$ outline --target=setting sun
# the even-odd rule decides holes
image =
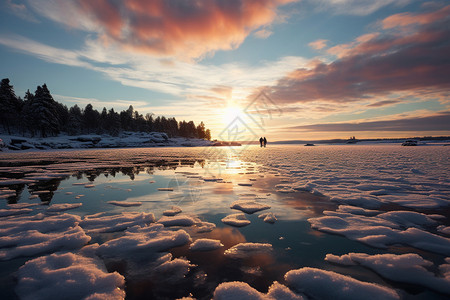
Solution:
[[[224,111],[222,117],[224,125],[226,126],[232,122],[238,117],[239,117],[242,119],[244,118],[244,114],[242,110],[242,109],[237,106],[228,106]]]

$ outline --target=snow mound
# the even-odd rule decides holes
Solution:
[[[193,225],[199,222],[198,218],[186,215],[176,215],[174,216],[164,216],[159,219],[158,222],[162,224],[166,227],[175,226],[183,226],[188,227]]]
[[[193,251],[209,251],[218,249],[224,246],[220,241],[220,240],[209,239],[205,238],[200,238],[202,239],[198,239],[190,245],[190,250]]]
[[[273,249],[272,245],[267,243],[240,243],[236,245],[235,245],[224,252],[224,255],[233,258],[244,258],[249,257],[256,254],[265,254],[270,253],[274,250]]]
[[[259,215],[258,218],[263,219],[264,222],[274,224],[277,220],[276,215],[271,212],[267,212],[269,213],[264,213]]]
[[[107,201],[107,203],[118,206],[122,207],[126,207],[141,206],[142,204],[142,202],[136,201],[135,202],[129,201]]]
[[[196,266],[191,264],[190,265],[190,261],[184,258],[174,258],[176,259],[166,261],[154,268],[154,271],[157,275],[162,276],[167,280],[168,279],[172,281],[175,280],[183,279],[189,271],[191,267]]]
[[[268,209],[271,207],[270,206],[263,204],[255,202],[257,201],[247,200],[240,200],[233,202],[230,207],[231,209],[235,209],[240,210],[245,213],[251,214],[259,211]]]
[[[290,271],[285,274],[285,279],[288,286],[298,292],[301,292],[315,299],[342,299],[349,300],[353,299],[357,300],[364,299],[400,299],[399,295],[392,289],[371,283],[360,281],[348,276],[343,275],[330,271],[307,267]]]
[[[28,217],[20,217],[7,219],[0,223],[0,260],[7,260],[23,256],[32,256],[38,254],[51,252],[57,250],[70,250],[80,248],[89,242],[91,238],[85,234],[84,230],[78,226],[79,216],[78,218],[71,215],[65,214],[54,216],[46,216],[42,214]]]
[[[50,206],[47,208],[47,212],[57,212],[64,211],[77,208],[82,206],[82,203],[64,203],[60,204],[54,204]]]
[[[339,212],[355,214],[359,215],[372,216],[376,215],[382,212],[375,210],[365,209],[361,207],[359,207],[348,205],[339,205],[338,209],[336,210]]]
[[[130,227],[137,225],[146,225],[155,222],[155,218],[152,213],[148,213],[140,212],[142,213],[132,212],[122,212],[121,214],[115,215],[105,215],[101,213],[90,215],[85,216],[81,222],[80,221],[80,226],[89,232],[111,232],[122,231]]]
[[[380,215],[376,217],[357,216],[351,214],[332,212],[323,212],[329,216],[308,219],[312,228],[326,232],[343,235],[350,239],[362,242],[374,247],[385,248],[390,245],[401,244],[410,246],[429,251],[446,255],[450,252],[450,239],[413,227],[403,230],[395,229],[400,228],[406,224],[420,227],[417,223],[421,224],[435,221],[418,213],[406,214],[386,213],[385,218],[381,218]],[[393,221],[399,222],[399,224],[392,222]]]
[[[398,255],[392,254],[369,255],[364,253],[350,253],[345,255],[337,256],[327,253],[325,260],[339,264],[348,265],[361,265],[374,271],[383,277],[391,280],[424,286],[445,294],[450,294],[450,273],[443,272],[444,277],[439,277],[425,268],[433,266],[433,263],[416,254],[411,253]]]
[[[25,208],[20,208],[14,209],[16,208],[12,208],[10,209],[0,209],[0,217],[6,217],[14,215],[27,214],[33,211],[31,210],[33,209]]]
[[[125,295],[124,288],[125,281],[123,276],[116,272],[112,273],[107,273],[106,269],[100,259],[90,258],[71,253],[65,253],[63,254],[52,254],[27,261],[18,271],[18,285],[16,291],[21,299],[58,299],[62,298],[67,299],[124,299]]]
[[[180,207],[176,206],[171,206],[173,207],[169,210],[165,210],[163,213],[164,216],[174,216],[182,212],[182,209]]]
[[[174,231],[170,230],[166,230],[162,224],[152,224],[152,225],[144,227],[135,226],[126,231],[124,236],[110,240],[99,246],[97,251],[100,256],[126,256],[134,252],[161,252],[175,247],[184,245],[192,241],[188,233],[183,230]]]
[[[278,299],[289,300],[300,300],[305,299],[300,295],[294,293],[288,288],[282,285],[277,282],[275,282],[270,286],[267,294],[264,294],[251,287],[251,286],[244,282],[235,281],[233,282],[225,282],[218,285],[215,290],[213,299],[218,300],[232,300],[236,299],[257,300],[274,300]]]
[[[211,232],[217,226],[213,223],[207,222],[202,222],[198,224],[197,225],[197,233],[202,233]]]
[[[239,213],[235,214],[232,214],[225,217],[221,219],[222,222],[229,225],[237,227],[242,227],[250,224],[251,222],[247,219],[243,213]]]

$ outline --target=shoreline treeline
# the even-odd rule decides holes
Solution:
[[[119,113],[112,108],[107,110],[105,106],[101,112],[95,110],[90,103],[83,109],[76,104],[70,108],[54,100],[46,84],[37,87],[36,91],[32,93],[28,90],[23,99],[16,96],[9,79],[5,78],[0,83],[0,121],[3,130],[9,134],[16,134],[46,137],[55,136],[62,132],[72,135],[85,134],[109,134],[116,137],[121,131],[144,132],[164,132],[170,137],[179,136],[189,138],[211,139],[210,129],[206,129],[202,121],[197,127],[193,121],[178,121],[174,118],[167,118],[163,116],[158,116],[148,113],[144,116],[137,111],[130,105],[128,109]]]

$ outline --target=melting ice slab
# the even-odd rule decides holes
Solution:
[[[224,246],[220,241],[220,240],[209,239],[205,238],[200,238],[202,239],[197,239],[195,242],[190,245],[190,250],[193,251],[208,251],[217,249]]]
[[[45,299],[72,299],[76,300],[81,299],[124,299],[125,295],[124,288],[125,281],[123,276],[116,272],[112,273],[107,272],[102,262],[97,258],[90,258],[71,253],[65,253],[63,254],[53,254],[36,258],[25,263],[18,271],[18,285],[16,291],[20,298],[25,300],[30,299],[36,300]]]
[[[385,278],[395,281],[403,282],[425,286],[429,288],[445,294],[450,294],[450,258],[446,259],[447,263],[440,266],[442,277],[437,276],[426,268],[432,267],[433,263],[416,254],[411,253],[398,255],[392,254],[369,255],[364,253],[351,253],[339,256],[327,254],[325,260],[335,263],[345,265],[361,265],[373,270]]]
[[[400,299],[399,295],[392,289],[371,283],[360,281],[348,276],[343,275],[330,271],[306,267],[299,269],[290,271],[285,274],[285,278],[287,285],[296,291],[301,292],[315,299],[341,299],[345,300],[378,299]]]
[[[262,204],[255,201],[249,200],[239,200],[234,202],[233,202],[230,207],[231,209],[235,209],[240,210],[245,213],[251,214],[259,211],[268,209],[271,207],[268,205]]]
[[[171,248],[184,245],[191,241],[190,235],[186,231],[182,230],[174,231],[170,230],[166,230],[162,224],[151,224],[153,225],[143,227],[135,226],[125,231],[125,236],[110,240],[99,246],[97,253],[102,256],[117,256],[130,255],[130,253],[143,252],[158,252],[167,250]]]

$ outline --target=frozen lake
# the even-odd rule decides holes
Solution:
[[[442,146],[405,147],[389,145],[349,145],[305,147],[300,145],[245,146],[241,147],[153,148],[13,153],[0,154],[0,287],[3,297],[10,299],[20,298],[47,299],[63,293],[74,299],[86,297],[141,299],[175,299],[183,297],[202,299],[234,297],[281,299],[370,297],[400,299],[447,299],[450,294],[450,148]],[[86,278],[95,278],[86,283]]]

